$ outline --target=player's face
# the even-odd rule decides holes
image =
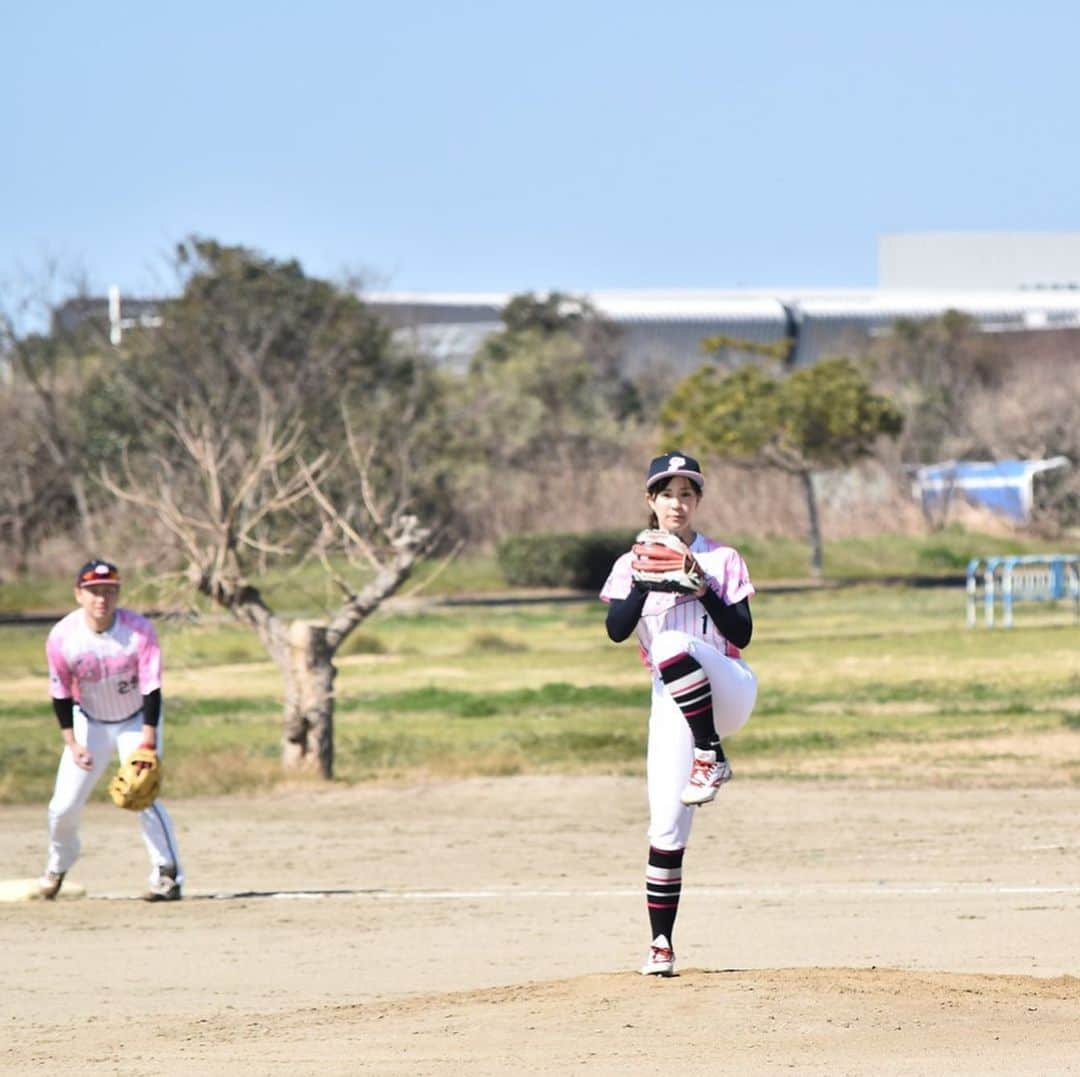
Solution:
[[[118,602],[118,586],[112,585],[75,587],[75,598],[83,610],[88,624],[96,632],[102,632],[108,629],[112,623]]]
[[[652,495],[647,495],[649,507],[657,517],[659,527],[675,533],[688,542],[693,538],[693,517],[701,500],[693,484],[683,476],[676,476],[668,482],[665,488]]]

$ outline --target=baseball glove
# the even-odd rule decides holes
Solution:
[[[633,580],[643,589],[690,594],[699,592],[706,579],[695,559],[681,540],[673,533],[656,529],[645,529],[638,534],[632,547],[633,558],[631,564]]]
[[[142,811],[151,805],[159,794],[162,777],[161,762],[153,749],[139,748],[121,764],[116,774],[110,782],[108,790],[113,801],[117,806],[134,811]],[[141,767],[136,764],[147,764]]]

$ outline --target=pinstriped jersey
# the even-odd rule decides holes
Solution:
[[[728,641],[715,627],[701,602],[691,595],[655,591],[648,593],[636,631],[643,660],[648,665],[646,657],[654,637],[663,630],[679,630],[704,641],[729,657],[740,657],[740,650]],[[689,547],[707,578],[708,585],[728,606],[755,594],[746,564],[734,548],[721,545],[698,533]],[[627,597],[632,589],[632,552],[628,551],[617,559],[600,593],[600,598],[606,602]]]
[[[61,699],[73,698],[88,716],[101,721],[118,721],[134,715],[142,706],[142,696],[161,687],[161,652],[154,627],[149,620],[127,609],[117,608],[111,627],[102,633],[95,632],[88,624],[82,609],[75,610],[59,621],[48,634],[46,645],[51,697]]]

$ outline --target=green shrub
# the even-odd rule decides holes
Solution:
[[[480,632],[471,637],[470,648],[473,652],[482,652],[492,654],[503,654],[520,653],[528,650],[527,645],[519,641],[513,640],[494,632]]]
[[[584,533],[540,533],[512,536],[499,543],[496,550],[497,562],[507,585],[521,587],[557,587],[584,590],[598,590],[603,584],[615,560],[630,547],[635,532],[619,530],[607,530]]]
[[[974,554],[970,551],[974,548],[961,549],[953,548],[943,543],[931,543],[919,550],[917,556],[919,566],[927,569],[964,571]]]
[[[342,656],[385,654],[387,649],[382,640],[375,636],[364,632],[353,632],[339,647],[338,654]]]

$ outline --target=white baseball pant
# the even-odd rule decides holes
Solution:
[[[47,871],[66,873],[78,858],[81,847],[78,831],[82,810],[103,771],[112,766],[114,753],[121,762],[142,744],[142,711],[120,722],[101,722],[90,719],[75,705],[73,731],[77,743],[87,748],[93,757],[92,768],[88,771],[78,767],[66,745],[61,756],[53,795],[48,807],[49,843]],[[177,883],[184,882],[172,820],[159,799],[137,815],[151,864],[150,885],[158,882],[160,868],[175,867]],[[158,726],[156,752],[162,756],[162,723]]]
[[[695,809],[682,804],[680,798],[692,768],[694,745],[691,731],[684,715],[672,699],[659,675],[654,672],[647,752],[647,786],[650,812],[649,841],[654,848],[668,850],[686,848]],[[722,739],[740,730],[751,716],[757,693],[757,678],[743,660],[727,657],[701,639],[680,631],[668,630],[659,633],[652,641],[648,658],[654,668],[679,654],[688,653],[700,664],[708,676],[712,690],[714,722],[717,735]]]

